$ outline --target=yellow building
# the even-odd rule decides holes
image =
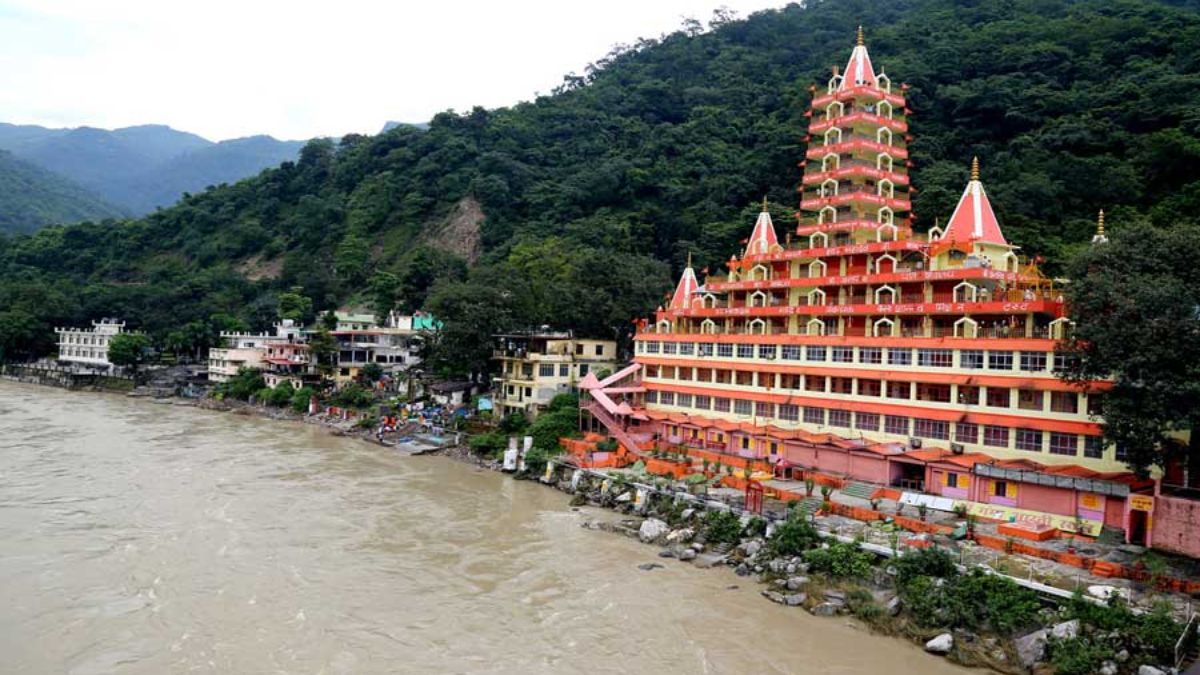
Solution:
[[[576,338],[569,332],[534,332],[498,335],[493,358],[500,362],[500,374],[493,380],[496,385],[495,405],[499,415],[507,415],[521,410],[529,418],[535,417],[556,395],[574,391],[581,380],[589,373],[601,374],[615,370],[617,363],[617,346],[614,340]]]

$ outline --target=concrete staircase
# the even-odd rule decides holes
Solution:
[[[823,499],[816,497],[806,497],[798,502],[798,505],[794,508],[797,514],[806,520],[814,513],[822,507]]]
[[[604,426],[611,436],[624,446],[630,452],[635,454],[639,453],[638,440],[625,430],[622,423],[605,410],[602,406],[594,401],[589,401],[582,406],[587,410]]]
[[[854,482],[846,485],[840,490],[840,494],[858,498],[865,500],[870,500],[877,487],[875,485],[859,482]]]

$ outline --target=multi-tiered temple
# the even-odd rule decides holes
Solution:
[[[1055,377],[1055,345],[1070,328],[1060,292],[1004,235],[980,178],[980,164],[973,160],[963,193],[949,219],[921,235],[913,231],[905,88],[873,66],[860,34],[847,65],[814,92],[797,227],[780,240],[765,201],[744,250],[728,259],[726,275],[698,279],[689,263],[671,299],[635,336],[635,368],[587,388],[586,406],[626,446],[651,440],[776,467],[806,469],[1008,510],[1055,514],[1094,534],[1102,525],[1145,530],[1145,521],[1125,504],[1135,482],[1113,447],[1105,447],[1095,413],[1106,382],[1072,385]]]

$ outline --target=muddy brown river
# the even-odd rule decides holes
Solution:
[[[664,569],[640,571],[638,564],[659,560],[653,547],[578,526],[589,515],[570,509],[563,494],[442,458],[401,457],[362,441],[339,439],[307,426],[155,404],[118,396],[70,392],[0,381],[0,672],[9,673],[853,673],[966,673],[899,640],[870,635],[844,619],[821,619],[762,600],[757,585],[724,569],[700,570],[669,560]]]

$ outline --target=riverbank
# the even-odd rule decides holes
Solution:
[[[902,571],[887,553],[830,528],[813,532],[782,522],[757,521],[736,513],[723,503],[704,500],[694,504],[657,489],[645,489],[638,476],[623,473],[607,478],[559,465],[541,481],[573,496],[576,504],[604,508],[618,516],[616,520],[593,518],[584,523],[585,528],[616,533],[656,545],[661,564],[726,569],[763,585],[762,596],[791,612],[801,608],[818,617],[844,616],[879,634],[902,637],[959,664],[1009,673],[1026,672],[1028,668],[1043,668],[1071,648],[1085,651],[1082,661],[1095,667],[1074,672],[1133,673],[1156,662],[1138,663],[1139,655],[1148,649],[1142,636],[1127,647],[1122,636],[1094,628],[1098,621],[1076,606],[1043,607],[1041,600],[999,582],[984,581],[932,557],[923,564],[940,569],[939,575],[921,574],[901,582]],[[237,401],[154,399],[154,403],[197,407],[241,416],[300,423],[320,428],[334,436],[357,438],[379,447],[373,431],[333,415],[302,415],[287,409],[252,405]],[[475,456],[462,446],[439,450],[439,455],[498,472],[500,462]],[[1025,600],[994,615],[986,605],[969,601],[973,597],[1008,596]],[[1127,633],[1141,621],[1120,615]],[[635,574],[662,573],[651,563]],[[791,536],[792,544],[779,545],[780,538]]]

